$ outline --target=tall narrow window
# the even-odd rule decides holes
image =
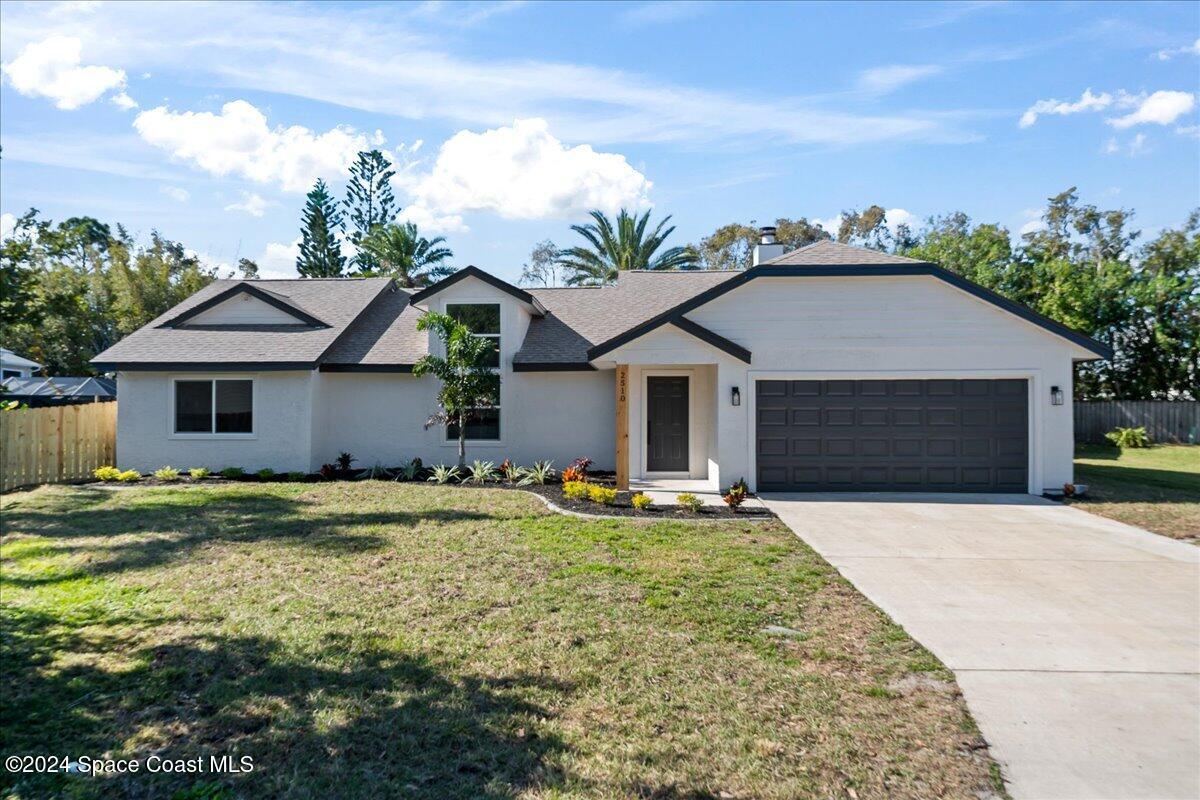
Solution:
[[[498,371],[500,366],[501,342],[500,305],[492,303],[449,303],[446,307],[446,314],[461,322],[476,336],[490,341],[493,345],[487,365]],[[488,403],[477,407],[470,413],[466,425],[467,439],[475,441],[498,441],[501,437],[501,401],[500,378],[498,373],[494,379],[494,390]],[[459,433],[457,423],[446,427],[448,440],[457,440]]]
[[[253,381],[244,379],[226,380],[175,380],[174,385],[174,432],[178,434],[208,434],[217,433],[253,434]]]

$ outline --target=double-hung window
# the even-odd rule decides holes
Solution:
[[[475,441],[497,441],[501,439],[500,378],[499,374],[501,346],[501,318],[500,305],[495,303],[448,303],[445,310],[448,315],[467,326],[473,335],[491,342],[492,346],[487,363],[496,373],[494,377],[494,389],[487,404],[476,407],[468,416],[466,427],[467,439]],[[447,440],[458,440],[459,431],[457,423],[446,427]]]
[[[248,379],[178,379],[173,382],[174,400],[174,434],[253,434],[253,381]]]

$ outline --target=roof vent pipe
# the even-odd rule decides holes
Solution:
[[[756,266],[784,254],[785,246],[776,242],[776,226],[761,226],[760,231],[760,243],[754,246],[752,254],[752,266]]]

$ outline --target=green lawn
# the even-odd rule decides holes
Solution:
[[[949,673],[779,523],[590,522],[547,513],[537,499],[518,493],[362,482],[130,490],[53,487],[4,497],[0,568],[3,630],[0,748],[3,755],[45,753],[118,757],[252,755],[256,769],[242,776],[142,775],[96,780],[73,776],[32,777],[0,772],[0,793],[18,796],[211,797],[617,798],[968,797],[995,788],[996,772]],[[767,625],[786,626],[797,634],[767,635]]]
[[[1086,510],[1174,538],[1195,541],[1200,540],[1200,446],[1176,445],[1159,445],[1142,449],[1124,449],[1095,445],[1081,445],[1075,454],[1075,482],[1089,484],[1088,496],[1071,502]]]

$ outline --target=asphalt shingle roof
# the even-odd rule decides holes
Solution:
[[[427,353],[427,334],[417,331],[416,322],[423,312],[408,303],[414,290],[398,288],[382,296],[339,342],[327,353],[324,363],[345,365],[354,364],[381,366],[413,364]]]
[[[224,329],[179,327],[167,328],[159,326],[241,282],[237,280],[217,280],[95,357],[92,362],[103,365],[218,363],[238,364],[315,363],[371,302],[393,283],[387,278],[362,279],[313,279],[245,281],[280,296],[311,313],[330,326],[326,328],[274,325],[243,325]]]
[[[820,266],[927,263],[918,260],[870,249],[848,245],[827,240],[822,240],[763,262],[761,266]]]

